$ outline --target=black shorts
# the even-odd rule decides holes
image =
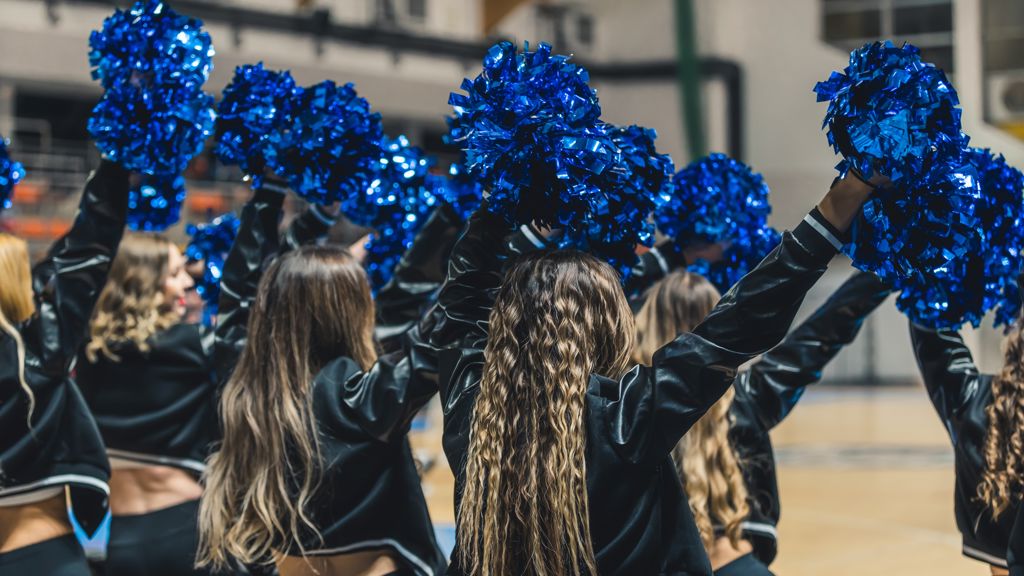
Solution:
[[[714,576],[773,576],[769,569],[759,560],[751,554],[747,554],[727,564],[714,572]]]
[[[191,501],[143,515],[111,516],[110,535],[104,572],[105,576],[205,576],[215,574],[206,569],[193,568],[198,544],[198,501]]]
[[[55,538],[0,554],[0,576],[17,576],[36,575],[59,576],[92,576],[82,547],[73,534]]]

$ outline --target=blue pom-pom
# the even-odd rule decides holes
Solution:
[[[212,68],[212,44],[200,21],[178,15],[158,0],[140,0],[128,11],[118,11],[106,20],[102,31],[94,31],[90,39],[93,76],[105,87],[105,93],[94,109],[87,127],[101,153],[131,170],[147,174],[176,174],[182,172],[190,159],[201,151],[205,140],[212,132],[215,115],[212,97],[200,91]]]
[[[93,78],[99,80],[104,88],[108,89],[118,84],[141,83],[155,90],[180,89],[197,92],[208,78],[212,68],[213,47],[209,34],[203,30],[202,21],[179,15],[160,0],[139,0],[127,11],[118,10],[104,21],[102,30],[91,32],[89,57]]]
[[[484,71],[473,80],[464,80],[461,87],[465,94],[453,93],[449,99],[455,114],[449,121],[448,140],[464,149],[467,168],[489,191],[488,208],[512,224],[532,223],[564,229],[562,244],[594,252],[627,275],[635,259],[635,245],[652,243],[653,231],[647,221],[650,211],[660,200],[661,191],[656,183],[668,159],[653,150],[654,132],[634,127],[617,129],[599,121],[601,111],[595,91],[589,85],[588,73],[561,55],[552,55],[550,46],[541,42],[535,51],[519,52],[511,42],[494,44],[484,59]]]
[[[448,177],[437,175],[428,175],[428,181],[434,194],[453,209],[463,221],[467,220],[472,213],[478,209],[482,202],[483,189],[479,182],[462,163],[454,162],[450,165]]]
[[[373,289],[378,291],[390,280],[394,269],[422,226],[439,202],[429,178],[429,169],[435,163],[419,147],[411,146],[404,135],[393,139],[385,137],[382,143],[383,152],[380,158],[380,170],[371,187],[364,194],[342,201],[342,209],[347,217],[357,223],[374,228],[375,232],[367,245],[366,267]]]
[[[184,178],[180,175],[162,176],[164,175],[146,176],[139,186],[132,188],[129,192],[127,225],[131,230],[154,231],[163,231],[180,220],[181,207],[185,199],[186,191]]]
[[[980,194],[971,206],[974,223],[973,232],[965,242],[965,250],[934,270],[917,271],[895,283],[901,291],[896,305],[915,322],[933,328],[957,328],[967,322],[977,328],[988,310],[996,309],[995,326],[1010,326],[1021,310],[1016,280],[1022,265],[1021,249],[1024,235],[1024,176],[1016,169],[1007,165],[1003,156],[994,157],[987,149],[968,148],[964,154],[964,160],[977,176],[980,186]]]
[[[976,247],[980,221],[975,212],[981,193],[978,174],[970,164],[947,162],[935,168],[912,188],[889,186],[877,189],[867,201],[852,226],[852,241],[842,250],[852,258],[854,267],[874,273],[891,285],[919,273],[929,276]]]
[[[969,139],[961,132],[961,112],[956,92],[940,69],[921,61],[918,49],[908,43],[897,49],[890,41],[872,43],[853,51],[843,73],[833,72],[829,79],[814,86],[818,101],[830,101],[822,127],[828,127],[828,142],[844,158],[837,167],[842,175],[853,167],[868,178],[877,170],[899,184],[908,178],[911,182],[921,179],[943,157],[957,157]]]
[[[357,95],[352,84],[337,86],[333,81],[325,81],[303,90],[282,130],[269,134],[266,160],[269,165],[278,167],[279,175],[286,178],[294,191],[308,201],[320,204],[326,204],[363,195],[376,176],[381,155],[380,145],[382,131],[380,114],[370,112],[368,101]]]
[[[264,69],[262,62],[255,65],[246,65],[237,67],[232,81],[225,89],[217,110],[218,137],[215,153],[225,165],[239,165],[243,171],[251,177],[253,187],[258,188],[262,181],[264,169],[268,167],[267,156],[275,157],[274,152],[268,152],[271,134],[279,130],[285,125],[295,103],[301,94],[301,88],[297,87],[289,71],[277,72]],[[272,170],[276,170],[277,166],[268,166]]]
[[[731,242],[724,252],[721,260],[711,263],[703,260],[699,260],[687,267],[689,271],[700,274],[706,278],[723,294],[761,262],[781,241],[781,234],[772,227],[766,225],[754,230],[744,230],[736,239]]]
[[[191,261],[203,261],[205,267],[203,277],[196,288],[211,314],[215,314],[220,292],[220,283],[224,262],[233,245],[241,222],[232,212],[219,216],[207,224],[190,225],[185,229],[192,238],[185,251],[185,256]]]
[[[130,84],[122,84],[109,88],[94,109],[88,123],[88,130],[100,151],[107,157],[130,170],[147,174],[175,174],[183,172],[190,159],[202,151],[206,138],[212,134],[215,118],[212,97],[204,93],[178,94],[181,100],[174,99],[170,93],[161,98]]]
[[[15,185],[25,176],[25,171],[21,163],[12,160],[9,155],[7,148],[9,141],[0,137],[0,211],[10,208],[12,204],[12,197]]]
[[[737,242],[763,228],[771,211],[768,199],[769,190],[761,175],[752,171],[748,166],[721,153],[714,153],[689,165],[676,174],[671,198],[654,214],[658,230],[684,245],[696,243]]]

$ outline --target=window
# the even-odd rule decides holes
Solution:
[[[853,50],[873,41],[889,39],[898,45],[906,41],[921,49],[923,59],[934,64],[949,74],[954,72],[953,49],[953,23],[952,0],[822,0],[822,26],[824,42],[845,50]],[[1004,0],[1011,3],[1016,0]]]
[[[985,120],[1024,141],[1024,3],[1019,0],[983,0],[982,5],[982,41],[985,102]]]

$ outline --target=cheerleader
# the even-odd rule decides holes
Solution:
[[[774,456],[769,433],[795,406],[806,386],[820,380],[824,366],[857,335],[864,320],[891,292],[874,274],[861,272],[850,277],[819,309],[747,371],[740,373],[731,389],[682,438],[673,453],[693,513],[716,576],[772,574],[767,569],[777,552],[776,529],[780,511]],[[649,289],[637,318],[637,346],[633,361],[649,365],[655,352],[678,333],[690,331],[711,311],[720,298],[716,288],[702,276],[684,271],[675,271]]]
[[[436,391],[429,383],[412,375],[421,368],[420,352],[409,347],[378,357],[373,339],[374,306],[366,273],[349,253],[337,247],[303,247],[275,259],[261,275],[261,266],[276,240],[276,222],[282,198],[260,192],[243,210],[241,230],[225,266],[216,347],[221,373],[231,373],[218,408],[225,431],[221,446],[209,459],[200,511],[200,564],[220,568],[236,557],[246,563],[275,563],[283,576],[325,573],[342,575],[443,574],[447,563],[437,545],[406,434],[413,415]],[[395,272],[394,287],[413,284],[437,258],[432,250],[444,249],[436,235],[451,226],[444,213],[434,212]],[[408,297],[402,305],[417,311],[423,301]]]
[[[68,517],[68,501],[88,535],[96,530],[105,513],[110,471],[102,441],[85,401],[69,375],[76,353],[88,334],[88,321],[118,247],[126,220],[130,173],[119,165],[105,159],[87,182],[75,220],[69,232],[54,244],[45,260],[30,273],[25,242],[0,232],[0,383],[0,517],[0,575],[89,576],[90,571]]]
[[[1004,366],[997,375],[979,374],[970,352],[955,330],[933,330],[911,323],[910,330],[917,362],[933,405],[945,425],[954,448],[956,480],[954,507],[957,525],[962,535],[964,556],[989,564],[993,575],[1008,574],[1007,552],[1024,491],[1024,451],[1024,409],[1024,324],[1018,319],[1004,341]]]
[[[76,380],[99,426],[112,467],[110,506],[112,516],[105,571],[108,576],[147,574],[206,574],[193,569],[198,538],[196,524],[201,487],[198,480],[212,442],[219,437],[215,406],[218,390],[213,373],[213,333],[200,324],[184,322],[187,291],[194,285],[180,249],[163,236],[154,233],[131,233],[125,237],[91,321],[91,337],[77,365]],[[310,211],[298,218],[286,238],[295,245],[309,242],[326,233],[333,219],[323,211]]]
[[[850,177],[835,184],[819,206],[760,265],[731,290],[695,332],[683,334],[654,354],[652,367],[630,365],[635,335],[633,316],[615,272],[588,254],[571,251],[540,252],[522,257],[503,275],[500,242],[508,231],[503,219],[481,209],[453,250],[448,277],[434,313],[425,321],[436,356],[441,400],[445,410],[444,449],[455,474],[458,527],[450,574],[711,574],[711,569],[670,458],[672,449],[690,426],[730,387],[740,365],[780,342],[804,295],[825,270],[871,187]]]

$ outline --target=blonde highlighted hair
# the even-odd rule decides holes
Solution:
[[[618,379],[628,370],[635,332],[632,316],[615,271],[587,254],[565,251],[526,255],[508,272],[491,311],[482,377],[472,419],[463,495],[458,516],[460,555],[467,573],[482,576],[529,574],[540,576],[597,574],[597,566],[591,538],[587,487],[585,397],[592,373]]]
[[[147,339],[181,320],[164,297],[164,285],[169,272],[170,251],[177,247],[161,234],[136,232],[126,234],[113,261],[108,279],[98,299],[90,325],[90,339],[85,348],[87,360],[94,363],[100,354],[114,361],[120,359],[113,349],[119,345],[132,344],[142,351],[148,350]]]
[[[716,526],[721,527],[733,546],[737,547],[742,536],[741,524],[749,514],[748,495],[738,458],[729,438],[730,423],[729,414],[735,391],[731,387],[686,434],[675,447],[673,454],[680,476],[686,488],[689,504],[705,547],[710,550],[716,538]],[[719,301],[720,295],[715,287],[702,276],[685,270],[671,273],[647,290],[645,302],[637,315],[637,344],[634,354],[635,362],[649,365],[655,352],[681,333],[690,331],[697,326]]]
[[[359,262],[340,248],[307,246],[276,259],[263,274],[249,317],[246,343],[218,405],[224,432],[220,449],[209,458],[204,480],[205,491],[200,504],[198,565],[227,570],[233,558],[250,565],[280,560],[287,549],[296,549],[304,556],[302,533],[320,535],[307,507],[320,480],[318,435],[312,407],[312,386],[315,375],[327,363],[343,355],[353,359],[364,371],[372,366],[377,356],[373,339],[374,306],[366,274]]]
[[[25,378],[25,368],[26,350],[17,325],[29,319],[35,312],[28,250],[25,241],[5,233],[0,233],[0,289],[0,330],[11,338],[15,342],[17,358],[17,371],[19,383],[28,400],[27,422],[30,424],[35,405],[35,397]]]
[[[1024,488],[1024,417],[1024,331],[1024,325],[1019,318],[1004,342],[1004,365],[1000,373],[993,378],[991,385],[992,401],[986,409],[988,427],[984,445],[985,466],[978,489],[978,497],[990,511],[994,519],[998,519],[1006,510],[1020,502]]]

